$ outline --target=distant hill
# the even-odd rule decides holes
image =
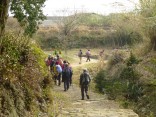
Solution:
[[[110,24],[110,18],[109,16],[105,16],[93,13],[80,13],[76,15],[78,16],[77,17],[79,20],[79,24],[92,26],[93,24],[94,26],[97,25],[97,26],[105,24],[108,25]],[[70,16],[47,16],[46,21],[45,19],[42,23],[43,26],[49,26],[55,24],[56,24],[56,22],[60,21],[64,18],[68,18],[72,17],[72,15]]]
[[[59,20],[65,17],[63,16],[48,16],[47,15],[46,20]]]
[[[45,18],[47,19],[41,22],[42,23],[41,26],[48,26],[56,24],[56,22],[60,21],[60,20],[65,17],[62,16],[48,16]]]

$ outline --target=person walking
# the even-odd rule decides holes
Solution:
[[[91,81],[91,78],[87,70],[87,68],[85,68],[84,67],[83,72],[80,76],[80,81],[81,93],[82,99],[80,100],[84,100],[84,94],[85,96],[85,93],[88,100],[90,98],[88,94],[88,87]]]
[[[69,62],[68,62],[70,73],[70,77],[69,81],[70,87],[72,84],[72,79],[73,71],[72,67]]]
[[[62,85],[61,84],[61,80],[62,68],[58,63],[57,61],[56,63],[56,69],[58,73],[57,79],[58,81],[58,86]]]
[[[70,75],[71,74],[70,71],[68,63],[66,63],[63,70],[62,75],[62,82],[64,82],[64,91],[67,91],[69,89]]]
[[[89,49],[86,53],[87,60],[86,61],[86,62],[90,61],[90,58],[91,54]]]
[[[79,64],[83,63],[82,62],[82,56],[83,54],[81,48],[78,53],[78,56],[80,60]]]

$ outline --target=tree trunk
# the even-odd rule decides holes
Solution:
[[[8,12],[10,0],[0,0],[0,37],[4,34],[5,30],[5,27],[8,16]]]

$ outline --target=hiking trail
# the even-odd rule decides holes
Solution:
[[[61,86],[56,86],[55,85],[54,90],[58,92],[62,92],[62,94],[66,95],[69,100],[70,104],[71,105],[63,108],[61,108],[61,109],[58,116],[56,117],[139,117],[133,110],[129,109],[124,109],[121,107],[120,107],[118,103],[112,100],[108,100],[107,97],[107,95],[103,95],[101,94],[95,93],[89,89],[89,93],[90,99],[86,99],[86,97],[85,96],[85,100],[81,100],[81,93],[80,89],[76,84],[72,84],[69,89],[68,91],[64,91],[63,84],[62,82]],[[81,66],[86,65],[90,63],[96,63],[99,61],[95,59],[93,59],[89,62],[85,62],[84,59],[86,58],[83,58],[83,62],[84,61],[82,64],[76,63],[72,64],[72,67],[76,68]]]

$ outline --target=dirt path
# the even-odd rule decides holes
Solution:
[[[62,107],[60,114],[59,113],[58,117],[138,117],[138,115],[131,110],[129,109],[123,109],[115,102],[111,100],[108,100],[106,95],[101,95],[97,93],[95,93],[90,90],[89,91],[90,98],[89,100],[85,98],[85,100],[80,100],[81,98],[80,88],[74,84],[72,85],[68,91],[64,92],[63,89],[63,82],[59,88],[59,86],[55,86],[54,89],[56,91],[61,92],[65,95],[66,95],[69,100],[71,104],[70,106],[63,108]],[[79,67],[85,64],[89,64],[89,62],[83,62],[82,64],[78,64],[78,63],[73,64],[73,67]],[[95,63],[98,61],[96,60],[91,60],[91,63]]]
[[[97,63],[99,61],[96,59],[91,59],[91,61],[90,62],[86,62],[86,57],[82,57],[82,63],[80,65],[79,63],[79,59],[76,59],[79,57],[76,56],[74,57],[75,61],[78,61],[77,63],[73,63],[72,66],[73,67],[77,67],[85,65],[92,63]]]

